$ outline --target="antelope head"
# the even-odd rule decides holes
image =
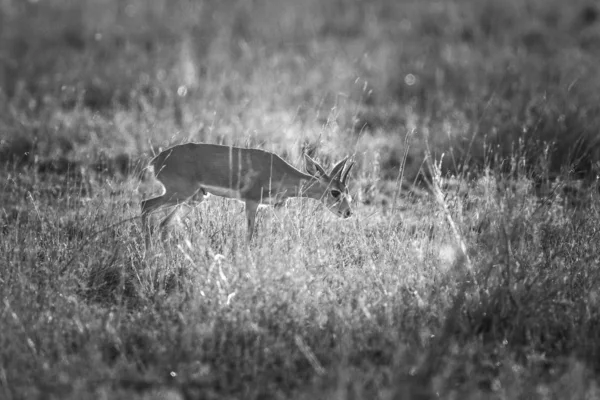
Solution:
[[[350,217],[352,213],[350,205],[351,201],[347,186],[347,181],[349,173],[354,163],[350,163],[346,169],[347,157],[335,165],[332,169],[330,173],[326,173],[323,167],[318,163],[305,154],[306,170],[313,178],[308,184],[305,195],[314,198],[323,202],[330,211],[340,217],[346,218]]]

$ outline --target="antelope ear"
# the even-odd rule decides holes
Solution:
[[[353,161],[348,167],[344,173],[342,177],[341,182],[344,184],[346,184],[349,173],[351,169],[355,163]]]
[[[347,161],[348,157],[346,157],[335,165],[332,170],[330,175],[332,179],[336,179],[337,178],[341,180],[341,174]]]
[[[321,165],[307,155],[305,153],[306,170],[309,174],[316,177],[320,176],[324,178],[328,176],[327,175],[325,171]]]

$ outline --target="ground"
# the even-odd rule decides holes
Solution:
[[[599,398],[600,343],[600,214],[597,176],[600,169],[600,77],[600,10],[594,1],[523,0],[281,1],[4,0],[0,5],[0,359],[0,398],[112,399],[279,398],[500,398]],[[260,209],[255,241],[247,247],[242,204],[213,196],[180,221],[164,241],[156,234],[153,249],[145,249],[140,218],[140,201],[159,190],[144,166],[162,148],[189,140],[262,148],[274,152],[301,169],[303,151],[327,166],[348,155],[356,162],[350,180],[354,217],[341,221],[313,200],[291,200],[281,209]]]

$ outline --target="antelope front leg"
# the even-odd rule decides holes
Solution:
[[[171,225],[173,220],[177,218],[179,215],[181,204],[179,204],[174,207],[174,209],[161,221],[160,225],[160,229],[164,231],[167,227]]]
[[[259,203],[249,200],[245,201],[245,209],[247,220],[247,242],[250,243],[252,239],[255,226],[256,214],[258,207]]]

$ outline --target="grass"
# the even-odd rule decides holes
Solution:
[[[447,1],[245,1],[7,1],[0,8],[0,398],[170,398],[599,398],[599,295],[598,120],[597,38],[600,33],[599,10],[594,2],[461,0]],[[161,147],[190,140],[266,148],[299,166],[303,150],[326,164],[349,154],[358,162],[350,177],[356,217],[340,221],[313,201],[294,200],[281,210],[261,209],[255,243],[245,247],[245,219],[241,204],[215,197],[199,206],[152,251],[144,249],[138,203],[158,189],[142,170],[148,158]],[[437,182],[433,191],[417,190],[424,178]]]

